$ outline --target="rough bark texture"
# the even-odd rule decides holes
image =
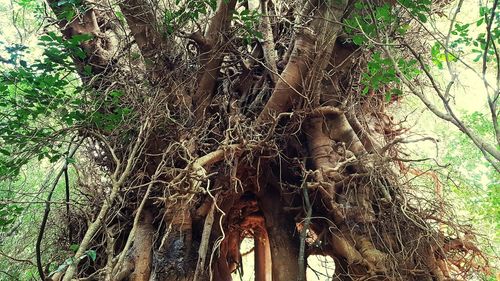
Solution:
[[[223,59],[223,55],[225,40],[223,36],[229,27],[230,23],[230,15],[234,10],[237,0],[231,0],[227,1],[223,0],[219,0],[218,8],[210,23],[206,33],[205,38],[200,45],[200,49],[202,53],[200,57],[200,62],[202,66],[200,70],[200,74],[198,88],[193,97],[193,101],[195,108],[195,115],[202,118],[208,105],[210,105],[214,92],[221,65]]]
[[[269,236],[269,240],[272,266],[272,280],[276,280],[280,281],[297,279],[298,274],[298,266],[294,265],[292,261],[298,261],[298,234],[296,230],[294,219],[285,213],[281,194],[278,186],[270,186],[266,187],[266,191],[263,195],[259,196],[266,223],[266,228]]]
[[[134,270],[130,276],[130,280],[135,281],[146,281],[150,280],[152,259],[152,255],[153,237],[154,229],[152,225],[153,219],[152,214],[148,211],[143,213],[143,217],[140,221],[138,229],[136,234],[133,248],[134,254],[132,258],[134,262]]]

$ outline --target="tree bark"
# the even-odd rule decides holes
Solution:
[[[272,281],[272,259],[270,247],[269,238],[266,229],[257,229],[254,234],[254,240],[255,262],[254,260],[255,268],[255,281]]]
[[[198,81],[198,87],[193,97],[193,101],[195,116],[199,118],[203,116],[207,107],[211,103],[220,69],[223,58],[223,51],[224,35],[229,27],[230,25],[230,14],[234,11],[237,0],[218,0],[218,8],[210,23],[205,36],[199,45],[202,53],[200,57],[200,62],[202,66],[200,70],[200,75]]]
[[[272,281],[279,281],[295,280],[298,275],[298,270],[297,263],[299,252],[299,239],[295,224],[294,218],[283,211],[284,203],[281,194],[280,187],[276,184],[270,183],[259,197],[260,206],[264,214],[266,229],[269,236],[269,241],[272,266]]]
[[[144,210],[143,217],[138,227],[137,232],[135,236],[134,247],[133,245],[135,254],[133,258],[134,262],[134,270],[131,274],[130,279],[132,281],[146,281],[150,280],[151,271],[153,243],[153,239],[154,229],[152,224],[153,220],[153,214],[148,210]]]

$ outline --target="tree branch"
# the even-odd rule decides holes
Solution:
[[[163,50],[165,44],[161,34],[157,31],[157,23],[155,15],[148,2],[141,0],[126,0],[120,2],[119,6],[122,11],[137,45],[139,48],[145,61],[146,69],[152,72],[153,79],[157,79],[160,78],[160,73],[165,70],[163,60],[162,62]]]
[[[72,56],[79,73],[83,80],[90,81],[90,76],[84,69],[85,66],[89,66],[94,76],[101,73],[109,67],[111,62],[110,51],[104,47],[110,44],[104,44],[105,38],[98,24],[98,19],[94,10],[94,9],[84,2],[78,8],[82,12],[69,21],[66,18],[66,12],[65,5],[60,5],[58,0],[48,0],[49,5],[59,20],[58,24],[62,34],[64,35],[65,39],[69,40],[75,36],[82,35],[90,35],[94,36],[90,40],[80,43],[80,47],[85,51],[86,57],[82,59],[76,56]]]
[[[424,64],[421,58],[412,47],[406,44],[406,46],[417,60],[427,77],[430,81],[435,91],[440,99],[448,114],[443,113],[431,102],[426,98],[424,94],[417,91],[415,86],[407,79],[400,69],[396,61],[386,46],[381,46],[385,54],[391,61],[400,79],[408,86],[409,90],[421,100],[431,112],[440,118],[453,124],[461,131],[466,134],[481,151],[483,154],[487,154],[496,159],[496,162],[500,161],[500,152],[494,147],[478,135],[476,134],[456,116],[448,101],[441,91],[435,80]],[[488,157],[485,158],[500,172],[500,166],[493,160]]]
[[[263,124],[272,121],[273,117],[278,114],[289,110],[302,99],[308,99],[303,92],[305,86],[302,82],[309,79],[308,75],[313,67],[311,63],[318,58],[318,50],[328,49],[326,53],[320,55],[330,57],[337,34],[342,27],[337,23],[343,14],[348,1],[330,1],[328,5],[317,3],[314,1],[308,1],[302,14],[308,15],[310,11],[315,11],[316,15],[309,23],[308,26],[301,27],[297,35],[293,50],[288,63],[276,85],[274,90],[270,98],[262,111],[256,120],[256,124]],[[324,69],[317,69],[320,72]]]
[[[145,132],[149,126],[149,122],[147,120],[140,129],[138,136],[128,157],[127,164],[119,178],[112,177],[112,185],[111,192],[108,199],[104,201],[100,210],[96,218],[89,226],[83,238],[77,251],[74,256],[74,260],[77,261],[82,256],[83,256],[96,232],[98,231],[105,219],[105,217],[108,211],[112,206],[119,192],[121,187],[131,172],[136,157],[140,151],[140,147],[143,141]],[[76,262],[69,265],[63,278],[63,281],[71,281],[77,270],[77,262]],[[115,168],[118,170],[119,167]]]
[[[196,117],[200,117],[204,115],[206,109],[210,104],[212,100],[219,71],[223,59],[222,48],[224,41],[224,35],[229,27],[231,20],[230,14],[235,8],[237,0],[219,0],[218,8],[214,16],[211,20],[205,36],[209,49],[201,54],[200,58],[200,62],[202,66],[200,70],[200,75],[198,79],[198,87],[193,97],[194,112]]]
[[[260,0],[260,5],[262,16],[261,28],[264,40],[262,44],[264,55],[265,60],[267,65],[271,71],[270,75],[275,85],[277,84],[278,78],[277,74],[278,74],[277,66],[276,64],[277,60],[275,52],[275,46],[273,34],[271,26],[270,17],[268,11],[268,4],[269,0]]]
[[[67,156],[64,160],[63,165],[56,176],[53,182],[48,195],[45,205],[44,215],[43,215],[35,247],[36,258],[36,262],[39,275],[42,280],[45,280],[45,275],[42,264],[41,255],[41,244],[45,230],[46,225],[50,211],[50,205],[52,196],[60,178],[67,169],[68,163],[68,158],[72,158],[82,143],[84,139],[83,137],[75,146],[71,148],[71,144],[68,151]]]

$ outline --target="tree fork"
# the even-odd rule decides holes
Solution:
[[[342,17],[348,1],[340,0],[342,1],[329,1],[328,5],[320,1],[307,1],[302,14],[308,14],[308,11],[314,11],[316,17],[312,19],[307,27],[301,28],[296,37],[291,55],[285,68],[280,77],[270,98],[256,120],[257,124],[269,123],[275,115],[289,110],[303,100],[309,99],[303,94],[304,86],[303,79],[308,79],[311,69],[311,65],[318,57],[317,50],[327,50],[320,55],[330,57],[337,34],[340,30],[340,26],[334,22],[339,21]],[[319,68],[316,72],[323,70]],[[324,30],[329,30],[326,34]],[[316,36],[320,34],[325,36]],[[324,66],[320,64],[320,68]]]
[[[197,117],[201,117],[205,114],[205,110],[211,102],[214,93],[216,82],[223,57],[221,53],[224,40],[223,37],[230,25],[230,14],[235,8],[237,0],[219,0],[217,11],[211,20],[204,39],[202,40],[208,44],[201,47],[202,53],[200,58],[200,62],[202,66],[200,70],[200,75],[198,79],[198,86],[196,91],[193,96],[193,101],[195,116]]]

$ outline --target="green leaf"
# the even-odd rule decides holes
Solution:
[[[93,37],[93,35],[89,33],[83,33],[85,34],[81,34],[73,35],[68,41],[73,44],[77,45],[86,41],[88,41],[92,39]]]
[[[0,149],[0,153],[6,156],[10,156],[11,154],[8,150],[1,148]]]
[[[76,12],[72,9],[71,9],[64,12],[64,16],[65,18],[68,22],[72,20],[76,15]]]
[[[377,18],[386,21],[390,21],[392,17],[391,14],[390,6],[388,4],[384,4],[383,6],[377,8],[375,12]]]
[[[77,244],[71,244],[69,248],[72,252],[76,253],[77,249],[78,251],[79,245]]]
[[[392,97],[392,93],[389,91],[388,90],[385,94],[385,101],[388,102],[390,101]]]
[[[86,250],[86,255],[93,261],[95,261],[97,256],[96,251],[94,250],[88,250],[87,252]]]
[[[424,14],[420,13],[416,15],[418,16],[417,17],[421,22],[425,23],[427,22],[427,18]]]
[[[91,75],[92,73],[92,67],[89,65],[85,65],[83,68],[85,76],[86,75]]]
[[[47,35],[42,35],[39,39],[40,41],[49,42],[53,41],[54,40],[51,36]]]
[[[360,1],[359,1],[354,4],[354,5],[357,10],[362,10],[364,7],[363,3]]]
[[[479,12],[481,17],[482,16],[483,16],[487,14],[489,10],[486,6],[481,6]]]
[[[115,15],[119,20],[119,21],[123,23],[125,22],[125,18],[122,12],[118,11],[117,12],[116,10]]]
[[[365,41],[365,37],[362,35],[361,35],[358,34],[354,35],[352,39],[354,44],[358,45],[358,46],[362,45]]]

